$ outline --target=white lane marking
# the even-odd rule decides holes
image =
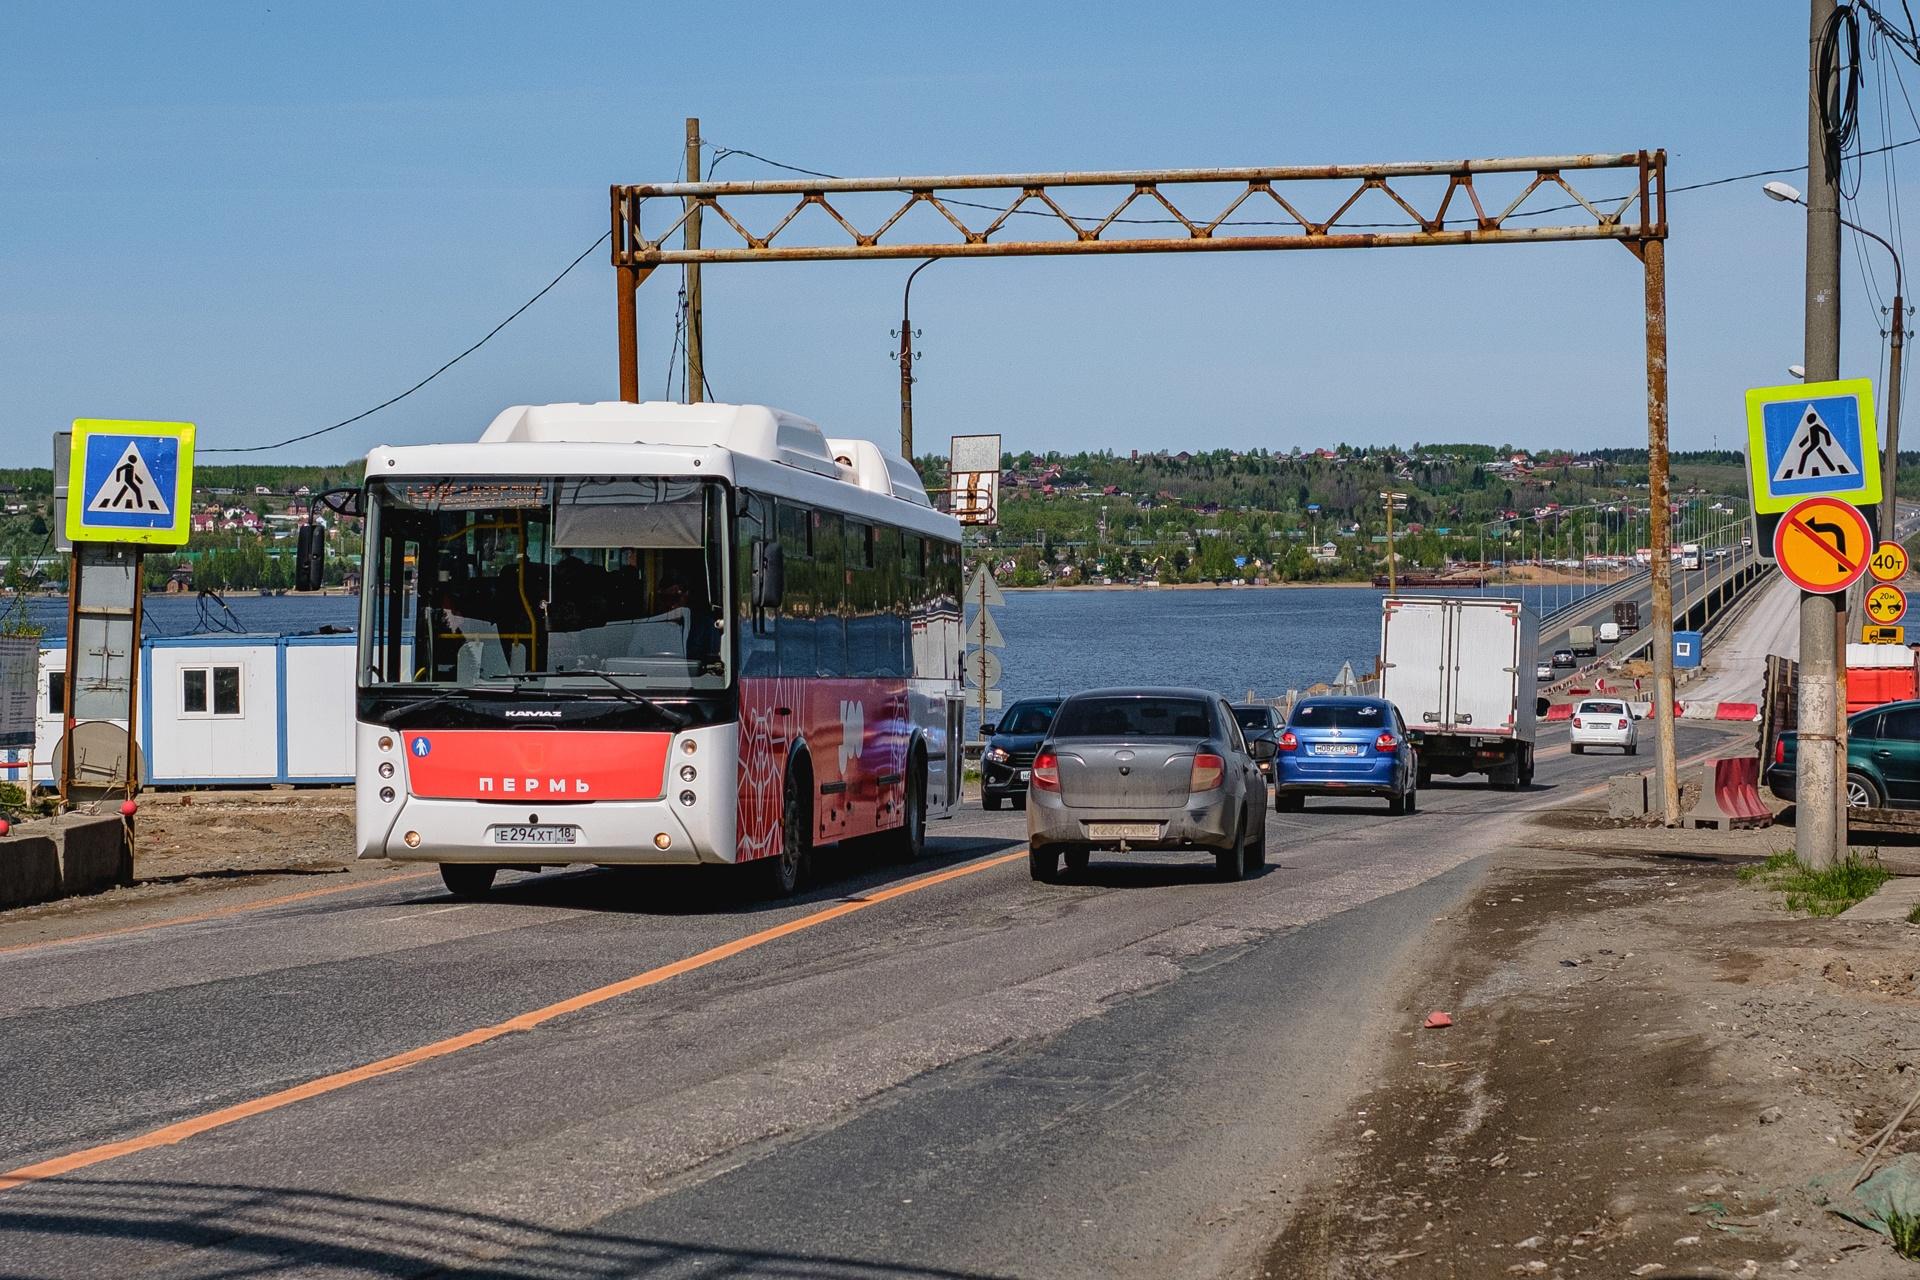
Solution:
[[[408,921],[450,912],[464,910],[479,904],[463,903],[420,912],[385,918],[380,922],[391,922]]]

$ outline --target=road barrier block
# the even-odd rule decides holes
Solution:
[[[1574,708],[1572,703],[1561,703],[1552,705],[1548,709],[1545,719],[1550,722],[1571,720]]]
[[[1649,774],[1645,772],[1612,775],[1608,781],[1608,817],[1615,819],[1629,819],[1645,816],[1648,811],[1648,800]]]
[[[1715,718],[1724,721],[1747,722],[1757,721],[1760,717],[1760,708],[1758,703],[1750,702],[1730,702],[1724,701],[1717,704]]]
[[[1744,756],[1705,762],[1692,771],[1698,790],[1698,800],[1683,818],[1683,826],[1695,829],[1707,827],[1723,830],[1772,825],[1772,815],[1757,795],[1757,757]]]

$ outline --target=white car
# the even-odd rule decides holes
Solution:
[[[1551,682],[1555,679],[1553,668],[1549,663],[1541,662],[1536,664],[1536,680],[1542,682]]]
[[[1587,748],[1597,746],[1621,748],[1626,755],[1637,755],[1637,727],[1630,708],[1624,701],[1609,699],[1586,699],[1576,704],[1570,723],[1570,741],[1573,754],[1583,754]]]

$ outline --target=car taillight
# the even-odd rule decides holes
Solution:
[[[1277,750],[1290,753],[1297,750],[1299,743],[1297,736],[1290,729],[1283,732],[1277,741]]]
[[[1572,728],[1579,729],[1583,727],[1583,723],[1581,719],[1576,716],[1571,722]]]
[[[1773,763],[1778,764],[1785,764],[1785,742],[1784,738],[1776,739],[1773,754]]]
[[[1198,753],[1194,758],[1191,772],[1190,791],[1197,793],[1219,788],[1224,781],[1225,761],[1220,755],[1209,753]]]
[[[1389,732],[1382,732],[1376,739],[1374,746],[1377,752],[1385,754],[1392,753],[1397,750],[1398,742],[1394,735]]]
[[[1617,728],[1621,730],[1625,730],[1629,728],[1629,721],[1622,719],[1617,722]]]
[[[1053,751],[1043,751],[1037,756],[1031,769],[1030,784],[1033,788],[1045,791],[1056,792],[1060,789],[1057,756]]]

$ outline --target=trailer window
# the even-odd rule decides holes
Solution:
[[[181,668],[181,716],[186,717],[206,716],[217,717],[237,717],[241,715],[241,687],[240,668],[236,665],[216,665]]]

